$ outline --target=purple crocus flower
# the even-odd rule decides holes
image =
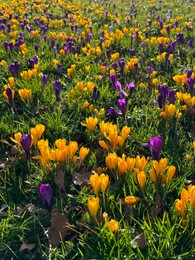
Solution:
[[[111,67],[115,69],[116,70],[118,66],[116,62],[112,62]]]
[[[30,134],[23,134],[20,140],[21,145],[26,154],[27,158],[29,158],[30,154],[30,150],[31,146],[32,138]]]
[[[131,56],[135,56],[135,50],[134,49],[130,49],[130,54]]]
[[[5,50],[8,51],[8,46],[9,46],[7,41],[6,40],[3,44]]]
[[[111,57],[111,52],[108,48],[106,51],[106,56],[109,60]]]
[[[191,78],[193,70],[192,69],[188,69],[186,73],[187,77],[187,78]]]
[[[98,88],[96,87],[94,87],[93,90],[93,99],[96,100],[98,99],[100,95],[100,91],[96,89]]]
[[[51,207],[51,202],[52,192],[52,188],[50,184],[41,184],[39,188],[39,191],[40,197],[43,203],[46,204],[47,208],[50,209]]]
[[[32,59],[33,59],[35,65],[36,63],[37,65],[39,58],[38,60],[38,56],[36,55],[34,55]]]
[[[116,74],[111,74],[110,77],[110,81],[113,86],[115,86],[116,80],[117,82],[117,78]]]
[[[153,67],[152,66],[148,66],[147,69],[148,75],[150,76],[151,75],[153,71]]]
[[[148,143],[141,144],[143,145],[141,146],[148,147],[152,153],[153,160],[157,160],[158,162],[160,155],[160,153],[162,149],[163,143],[162,137],[160,136],[156,138],[154,137],[150,138],[150,142]]]
[[[11,52],[14,50],[14,44],[12,42],[8,42],[8,45]]]
[[[168,90],[167,96],[170,103],[173,104],[175,103],[175,91],[173,90]]]
[[[19,65],[17,61],[14,61],[14,63],[9,64],[9,69],[12,75],[14,76],[18,74],[19,70]]]
[[[159,43],[158,48],[159,52],[162,53],[163,51],[163,44],[161,43]]]
[[[53,49],[55,45],[55,41],[56,40],[52,39],[50,41],[50,47]]]
[[[168,92],[168,87],[165,85],[160,85],[158,88],[159,92],[165,100],[166,97]]]
[[[46,74],[42,75],[41,79],[42,85],[43,86],[45,86],[47,84],[48,80],[48,75],[44,75]]]
[[[56,101],[59,102],[60,100],[60,96],[59,96],[61,88],[61,82],[57,81],[56,80],[53,84],[55,92],[56,97]]]
[[[107,114],[110,118],[115,119],[119,116],[119,114],[113,107],[109,107],[108,109],[108,113]]]
[[[35,47],[34,47],[36,52],[40,51],[39,50],[39,45],[37,44],[36,43]]]
[[[188,46],[188,48],[192,48],[193,44],[192,40],[188,40],[187,42]]]
[[[59,64],[57,66],[58,73],[61,73],[62,71],[62,66],[63,65]]]
[[[158,98],[158,103],[160,108],[162,108],[165,103],[168,92],[168,87],[165,85],[160,85],[158,88],[160,94]]]
[[[114,85],[117,91],[120,92],[122,91],[122,86],[120,82],[118,81],[116,81]]]
[[[33,59],[29,59],[29,64],[30,68],[33,68],[35,63],[34,64],[34,60]]]
[[[181,33],[177,33],[179,34],[176,34],[177,43],[180,44],[184,44],[184,35]]]
[[[195,77],[194,79],[190,78],[187,78],[187,84],[191,91],[193,91],[194,86],[195,82]]]
[[[135,86],[134,82],[128,82],[130,83],[126,82],[126,86],[128,90],[130,93],[136,90],[136,86]]]
[[[12,89],[9,87],[7,87],[5,91],[8,98],[9,103],[11,107],[13,106],[13,102],[12,93]]]
[[[123,73],[125,65],[124,59],[120,59],[118,62],[118,64],[120,68],[122,73]]]
[[[120,98],[119,100],[118,98],[117,105],[123,116],[125,116],[127,108],[128,102],[128,100],[123,98]]]

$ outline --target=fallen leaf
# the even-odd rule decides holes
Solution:
[[[21,248],[20,246],[19,252],[23,252],[25,249],[26,251],[26,249],[31,251],[36,245],[37,244],[30,244],[29,245],[28,240],[25,239],[22,243]]]
[[[72,177],[73,178],[73,182],[75,185],[79,185],[80,186],[84,184],[87,185],[89,184],[89,178],[91,174],[90,172],[87,172],[86,167],[82,167],[80,171],[78,173],[74,173]]]
[[[150,207],[152,217],[156,217],[161,211],[162,207],[160,194],[156,194],[154,203],[151,207],[151,209]]]
[[[134,248],[138,247],[141,248],[145,248],[148,244],[148,243],[145,238],[144,234],[143,233],[139,235],[138,235],[130,242],[132,247]]]
[[[51,221],[51,227],[49,231],[48,230],[48,235],[50,239],[51,243],[53,247],[58,247],[60,242],[60,240],[64,240],[65,236],[69,233],[69,227],[68,229],[69,222],[66,216],[65,215],[58,212],[58,213],[53,214]]]
[[[64,172],[62,170],[58,170],[56,174],[55,181],[55,182],[58,186],[61,191],[65,192],[65,187],[64,176]]]
[[[33,204],[31,203],[26,205],[28,212],[35,214],[37,211],[37,207]]]

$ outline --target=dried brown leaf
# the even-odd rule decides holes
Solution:
[[[148,242],[147,242],[145,237],[143,233],[141,234],[136,236],[131,242],[131,246],[134,248],[138,247],[141,248],[145,248],[148,244]]]
[[[162,210],[162,206],[160,194],[156,194],[154,203],[150,209],[151,209],[151,213],[152,217],[156,217],[161,211]]]
[[[35,244],[29,244],[27,240],[24,240],[22,243],[21,247],[20,247],[19,251],[22,252],[27,249],[28,250],[32,251],[31,250],[37,245]]]
[[[65,236],[69,233],[69,227],[68,229],[69,222],[66,216],[65,215],[58,212],[58,213],[53,214],[51,222],[51,227],[48,233],[49,238],[50,238],[51,243],[53,247],[58,247],[61,239],[64,240]]]
[[[35,214],[37,211],[37,207],[33,204],[31,203],[26,205],[28,212]]]
[[[62,170],[58,170],[56,174],[55,181],[55,182],[58,186],[61,191],[65,192],[65,187],[64,176],[64,172]]]
[[[88,185],[89,183],[89,178],[91,174],[90,172],[87,172],[86,167],[82,167],[78,173],[75,172],[72,177],[73,179],[73,183],[76,185],[80,185],[78,186],[84,185]]]

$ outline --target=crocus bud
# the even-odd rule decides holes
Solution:
[[[175,91],[173,90],[168,90],[168,92],[167,96],[170,103],[173,104],[175,103]]]
[[[116,74],[111,74],[110,77],[110,81],[113,86],[115,86],[116,80],[117,82],[117,78]]]
[[[119,115],[119,114],[113,107],[109,107],[111,108],[108,108],[108,113],[107,114],[110,118],[114,119],[118,117]]]
[[[93,90],[93,99],[96,100],[98,99],[100,95],[100,91],[96,89],[98,88],[96,87],[94,87]]]
[[[30,150],[31,146],[32,138],[30,134],[23,134],[20,140],[21,145],[27,156],[28,159],[30,155]]]
[[[50,184],[41,184],[39,188],[39,191],[40,197],[43,203],[46,204],[47,208],[50,209],[51,205],[52,190],[52,186],[51,188]]]
[[[61,83],[59,81],[55,81],[53,85],[54,87],[56,97],[56,101],[59,102],[60,100],[60,96],[59,96],[61,88]]]
[[[150,76],[153,71],[153,67],[152,66],[148,66],[147,69],[148,75]]]
[[[5,91],[9,102],[9,103],[12,108],[13,105],[13,98],[12,94],[13,90],[12,89],[8,87],[8,89],[7,87]]]
[[[126,113],[128,102],[128,100],[126,99],[118,99],[117,103],[118,107],[122,114],[124,116]]]
[[[47,84],[48,80],[48,75],[44,75],[46,74],[42,75],[41,79],[42,85],[43,86],[45,86]]]
[[[161,136],[160,136],[156,138],[154,137],[150,138],[150,143],[142,144],[142,146],[145,146],[149,148],[152,153],[153,160],[157,160],[158,162],[160,154],[160,153],[162,149],[163,141]]]
[[[136,86],[135,86],[134,82],[129,82],[131,83],[126,82],[126,86],[128,90],[130,93],[136,90]]]

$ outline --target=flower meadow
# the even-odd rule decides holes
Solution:
[[[12,0],[0,2],[0,183],[0,259],[193,259],[195,255],[195,2],[190,0],[165,1],[159,0],[116,1],[90,0],[78,1],[72,0],[28,0]]]

